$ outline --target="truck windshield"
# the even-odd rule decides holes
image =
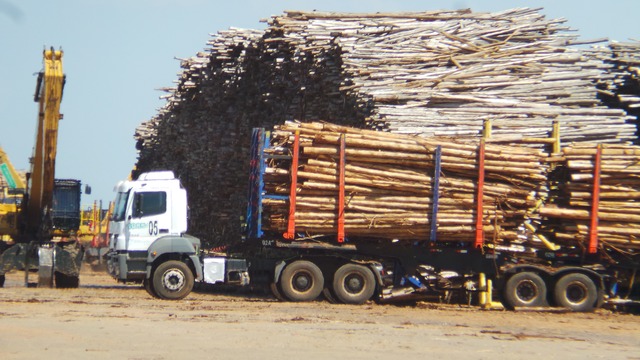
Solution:
[[[125,220],[126,206],[129,195],[129,191],[126,192],[119,192],[116,197],[114,208],[114,212],[112,218],[113,221],[121,221]]]

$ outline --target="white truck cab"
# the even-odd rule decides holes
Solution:
[[[187,234],[187,198],[186,191],[171,171],[157,171],[141,174],[136,181],[121,181],[115,187],[116,196],[114,213],[110,222],[109,239],[109,251],[107,255],[107,271],[120,282],[142,282],[150,293],[158,297],[168,299],[180,299],[189,294],[192,289],[195,280],[204,280],[203,269],[199,255],[200,249],[200,240]]]
[[[124,181],[115,186],[115,191],[117,192],[114,213],[112,218],[114,250],[146,251],[151,243],[160,236],[167,235],[179,236],[185,233],[187,229],[187,208],[186,191],[171,171],[161,171],[141,174],[137,181]],[[125,241],[117,242],[124,237]]]

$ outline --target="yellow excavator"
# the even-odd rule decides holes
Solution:
[[[9,237],[15,244],[3,250],[0,256],[0,286],[4,285],[5,273],[15,268],[25,270],[25,284],[29,285],[29,272],[38,271],[38,286],[52,287],[55,283],[55,287],[77,287],[79,283],[79,273],[83,252],[77,239],[77,234],[80,224],[80,204],[81,186],[80,181],[71,179],[55,179],[55,164],[57,148],[59,122],[62,117],[60,108],[65,80],[62,64],[63,51],[51,49],[43,50],[43,71],[39,73],[34,100],[39,104],[37,121],[36,138],[30,163],[30,171],[26,175],[26,185],[21,199],[15,199],[15,206],[6,206],[0,214],[0,223],[4,225],[1,229],[0,236]],[[7,158],[7,173],[15,181],[16,177],[11,170]],[[8,184],[11,182],[3,171],[2,173]]]
[[[9,244],[13,244],[13,240],[9,234],[13,233],[17,227],[18,219],[18,212],[21,206],[22,201],[26,192],[26,181],[21,174],[16,171],[8,156],[2,147],[0,147],[0,235],[2,233],[0,246],[5,247]]]

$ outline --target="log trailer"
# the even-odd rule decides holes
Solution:
[[[485,244],[481,220],[476,221],[476,237],[470,243],[436,241],[437,221],[431,222],[432,236],[428,242],[407,242],[349,237],[344,228],[344,207],[338,207],[336,233],[313,236],[297,233],[295,229],[298,148],[297,139],[291,155],[276,155],[264,151],[270,146],[267,131],[255,128],[252,139],[250,180],[244,239],[236,246],[229,247],[224,255],[202,250],[200,239],[187,235],[187,193],[171,170],[142,173],[137,180],[119,182],[114,189],[117,194],[109,235],[108,272],[119,282],[140,282],[153,297],[173,300],[182,299],[192,291],[195,283],[246,285],[267,285],[278,299],[293,301],[310,301],[322,296],[338,303],[361,304],[371,299],[381,301],[431,295],[446,300],[459,294],[469,301],[476,297],[484,308],[494,305],[493,298],[499,299],[506,308],[558,306],[575,311],[590,311],[601,306],[606,299],[617,298],[621,287],[629,294],[634,291],[635,274],[640,264],[638,256],[625,257],[612,253],[589,253],[558,247],[527,252]],[[270,194],[264,187],[265,164],[279,156],[291,161],[290,195]],[[290,206],[287,231],[283,234],[263,230],[262,204],[266,198],[286,200]],[[342,140],[339,152],[339,204],[344,203],[345,144]],[[478,199],[482,199],[483,166],[480,160],[477,188]],[[436,189],[440,162],[437,154],[434,180]],[[432,203],[438,204],[438,191],[434,189]],[[425,215],[437,219],[437,205],[432,214]],[[602,261],[604,256],[615,261]]]
[[[11,210],[0,213],[0,223],[10,225],[2,228],[2,235],[11,238],[13,245],[0,253],[0,287],[4,284],[5,273],[15,268],[25,270],[25,285],[29,285],[29,272],[38,270],[38,286],[52,287],[54,283],[58,287],[77,287],[79,283],[79,269],[82,253],[74,236],[80,225],[80,204],[81,186],[80,181],[71,179],[55,179],[55,165],[59,122],[62,117],[60,107],[65,81],[62,65],[63,50],[43,50],[43,71],[39,73],[34,99],[39,104],[36,131],[36,137],[31,160],[31,170],[26,176],[27,184],[21,192],[19,201],[15,201]]]

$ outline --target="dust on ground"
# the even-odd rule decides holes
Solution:
[[[233,359],[416,359],[420,358],[515,359],[640,359],[640,316],[601,310],[591,313],[573,313],[558,311],[524,311],[482,310],[476,307],[419,302],[408,305],[383,305],[372,302],[360,306],[331,304],[325,301],[302,303],[281,302],[264,293],[198,290],[181,301],[167,301],[151,298],[141,286],[118,284],[105,273],[83,270],[80,287],[76,289],[53,289],[24,287],[24,273],[8,273],[5,288],[0,289],[0,359],[64,358],[69,359]]]

